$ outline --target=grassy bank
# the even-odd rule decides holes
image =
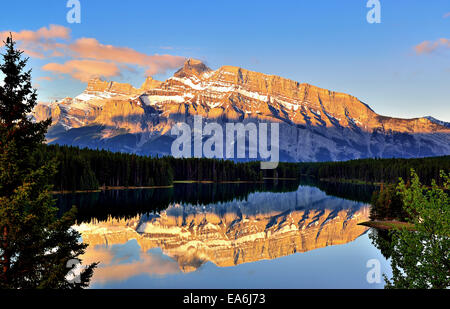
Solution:
[[[410,223],[398,221],[381,221],[375,220],[377,221],[368,221],[360,223],[358,223],[358,225],[365,226],[373,228],[375,228],[383,230],[389,230],[398,228],[399,229],[405,228],[409,230],[414,230],[414,225]]]

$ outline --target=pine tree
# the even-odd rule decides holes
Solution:
[[[65,278],[70,269],[66,268],[68,261],[77,258],[84,253],[86,246],[78,241],[80,234],[70,228],[74,224],[75,208],[58,220],[54,199],[51,194],[51,182],[56,172],[57,165],[55,159],[36,160],[37,156],[33,155],[44,142],[46,131],[52,120],[33,122],[30,115],[37,101],[37,94],[31,83],[31,70],[24,71],[29,58],[22,59],[22,52],[16,49],[12,37],[8,37],[5,43],[6,53],[1,55],[0,70],[4,78],[4,85],[0,87],[0,258],[0,288],[78,288],[87,286],[96,264],[89,265],[80,276],[81,282],[70,282]]]

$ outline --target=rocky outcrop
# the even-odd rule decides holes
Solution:
[[[126,96],[137,95],[140,91],[131,85],[130,84],[104,81],[98,78],[93,78],[88,81],[88,84],[85,93],[91,94],[102,93],[109,93],[113,95],[128,95]]]
[[[142,85],[140,89],[144,92],[158,87],[162,84],[162,82],[155,80],[150,76],[148,77],[147,77],[145,81]]]

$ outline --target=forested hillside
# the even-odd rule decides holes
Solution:
[[[306,176],[313,177],[317,180],[340,181],[353,181],[369,183],[396,183],[400,176],[407,181],[410,176],[411,167],[416,170],[420,178],[426,184],[431,184],[432,179],[439,181],[439,170],[450,171],[450,156],[415,159],[366,159],[338,162],[302,163],[282,163],[274,170],[260,170],[260,162],[236,162],[228,160],[222,160],[202,158],[188,158],[178,159],[171,157],[151,157],[100,150],[82,149],[70,146],[48,145],[42,147],[35,154],[35,159],[43,161],[55,158],[58,162],[58,171],[53,180],[55,191],[95,190],[101,187],[134,187],[167,186],[172,185],[174,180],[209,181],[217,182],[242,181],[261,181],[265,178],[298,178]]]
[[[230,181],[261,181],[265,178],[298,178],[298,164],[288,163],[280,163],[276,170],[260,170],[260,162],[237,163],[232,161],[201,158],[176,159],[172,157],[151,157],[100,150],[82,149],[75,147],[67,146],[51,145],[42,147],[35,154],[35,160],[48,160],[55,157],[58,162],[58,172],[54,178],[54,191],[94,190],[103,187],[134,187],[165,186],[172,185],[174,180],[211,181],[217,182]]]
[[[440,183],[439,175],[441,170],[450,171],[450,156],[443,156],[441,157],[435,157],[411,159],[364,159],[341,162],[300,163],[299,164],[299,171],[301,175],[306,175],[315,177],[319,179],[340,181],[351,180],[369,183],[396,183],[401,176],[405,180],[410,179],[411,169],[415,170],[424,184],[430,184],[433,179]]]

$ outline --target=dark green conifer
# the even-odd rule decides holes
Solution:
[[[66,280],[68,272],[67,263],[83,254],[87,246],[79,242],[80,234],[70,228],[74,223],[75,213],[74,209],[61,218],[57,218],[57,210],[54,206],[55,202],[51,194],[51,180],[57,169],[56,160],[49,158],[37,159],[36,155],[45,140],[45,133],[52,120],[34,122],[30,115],[37,102],[37,94],[31,83],[31,70],[25,71],[28,58],[22,58],[22,52],[16,49],[14,39],[10,36],[5,43],[5,52],[0,63],[0,70],[4,83],[0,88],[0,259],[0,287],[17,289],[44,288],[78,288],[87,286],[96,264],[89,265],[81,274],[79,283]]]

